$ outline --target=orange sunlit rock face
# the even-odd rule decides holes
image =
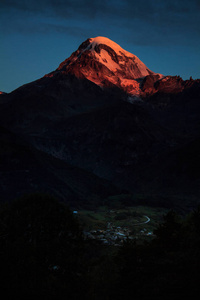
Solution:
[[[131,95],[138,96],[142,93],[141,84],[144,77],[151,75],[156,75],[158,80],[164,76],[155,73],[148,69],[142,61],[135,55],[123,49],[117,44],[109,39],[104,37],[97,37],[88,39],[80,45],[80,47],[69,58],[62,62],[56,71],[45,76],[53,76],[59,72],[62,72],[66,74],[73,74],[78,78],[85,78],[102,87],[107,87],[116,86]]]

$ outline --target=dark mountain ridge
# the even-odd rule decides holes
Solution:
[[[149,192],[153,193],[190,194],[192,190],[199,196],[199,177],[197,169],[191,177],[191,171],[195,159],[198,167],[199,161],[197,156],[200,124],[199,120],[200,106],[200,80],[183,80],[178,76],[165,76],[152,72],[135,56],[129,53],[113,42],[105,38],[100,37],[89,39],[54,71],[35,81],[20,87],[11,93],[0,95],[0,124],[15,134],[22,136],[24,140],[31,144],[34,150],[59,160],[59,164],[76,167],[102,178],[123,189],[133,192]],[[60,188],[56,180],[52,180],[54,188],[58,194]],[[51,176],[56,175],[57,171],[53,170]],[[37,172],[44,168],[38,166]],[[191,148],[189,156],[185,154]],[[79,183],[77,178],[77,188]]]
[[[68,164],[64,161],[36,149],[30,144],[18,135],[14,134],[2,127],[0,127],[0,143],[1,147],[0,152],[0,163],[1,167],[0,174],[0,179],[1,201],[12,200],[13,196],[20,197],[26,194],[40,192],[45,193],[49,193],[66,202],[73,207],[81,207],[86,206],[88,201],[92,199],[92,197],[101,199],[116,193],[120,193],[119,189],[112,185],[108,181],[101,179],[87,171]]]

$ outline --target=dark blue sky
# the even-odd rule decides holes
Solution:
[[[90,37],[105,36],[113,40],[126,50],[138,56],[152,71],[168,75],[179,75],[187,80],[191,75],[194,79],[200,77],[200,0],[128,0],[26,0],[0,0],[0,91],[10,92],[21,85],[32,81],[41,77],[47,73],[56,69],[60,63],[74,52],[83,41]]]

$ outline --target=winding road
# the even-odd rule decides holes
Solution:
[[[144,215],[143,218],[144,216],[147,220],[143,222],[132,224],[134,226],[142,225],[147,223],[150,222],[150,218],[148,216]]]

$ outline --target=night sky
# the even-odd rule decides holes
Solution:
[[[0,91],[9,92],[26,83],[30,82],[43,76],[47,73],[56,69],[60,63],[74,52],[83,41],[90,37],[103,36],[107,37],[119,44],[124,49],[138,56],[152,71],[166,75],[179,75],[187,80],[191,76],[195,79],[200,77],[200,0],[137,0],[66,0],[0,0],[0,37],[1,41],[0,48]]]

